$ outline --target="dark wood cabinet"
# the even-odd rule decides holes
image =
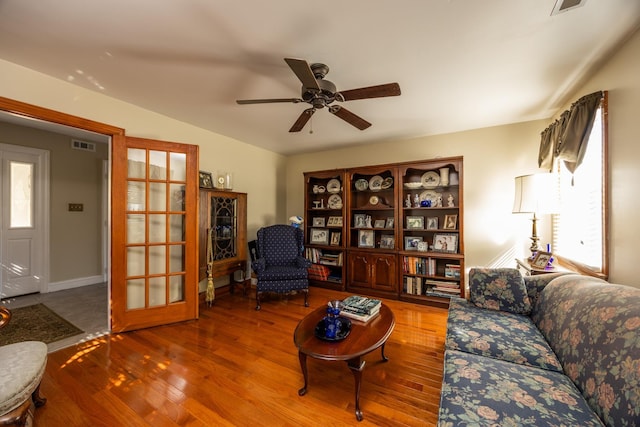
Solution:
[[[348,256],[348,274],[347,289],[351,292],[359,292],[378,295],[384,297],[392,297],[396,296],[398,292],[397,283],[398,272],[397,267],[396,255],[391,253],[381,253],[358,251],[349,251]]]
[[[244,274],[247,268],[247,239],[246,235],[247,223],[246,217],[247,201],[247,194],[237,192],[200,188],[199,219],[200,223],[199,230],[200,235],[199,256],[199,281],[205,280],[208,273],[208,259],[212,260],[211,274],[213,278],[232,274],[236,271],[240,271]],[[231,282],[232,288],[234,283],[232,278]]]
[[[375,295],[421,303],[446,304],[451,296],[465,296],[465,280],[463,222],[463,157],[449,157],[429,160],[358,167],[305,173],[305,230],[307,255],[327,277],[311,279],[311,284],[330,287],[355,293]]]

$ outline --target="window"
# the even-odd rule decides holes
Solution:
[[[11,161],[10,166],[10,228],[26,228],[33,227],[34,220],[33,215],[33,202],[34,198],[33,189],[33,164],[17,162]]]
[[[608,274],[608,251],[606,221],[608,201],[607,188],[607,107],[605,95],[596,114],[583,161],[573,175],[565,166],[561,160],[556,160],[555,169],[558,173],[559,205],[559,213],[553,216],[553,252],[561,264],[580,273],[606,278]]]

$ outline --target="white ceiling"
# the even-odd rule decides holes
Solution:
[[[551,16],[556,0],[329,0],[318,2],[295,0],[249,1],[225,0],[120,0],[98,1],[76,0],[0,0],[0,58],[211,131],[285,155],[385,140],[395,140],[552,117],[568,100],[574,90],[640,26],[640,0],[587,0],[582,7]],[[312,117],[313,134],[308,124],[300,133],[287,132],[307,104],[236,105],[235,99],[300,97],[300,82],[284,61],[285,56],[328,64],[331,70],[326,78],[342,90],[393,82],[401,84],[402,96],[345,102],[341,104],[374,125],[362,132],[324,110]]]

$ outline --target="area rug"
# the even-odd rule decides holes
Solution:
[[[66,338],[83,333],[83,331],[61,317],[45,305],[41,303],[29,306],[11,309],[12,316],[10,321],[4,328],[0,329],[0,345],[5,345],[29,340],[40,341],[48,344]]]

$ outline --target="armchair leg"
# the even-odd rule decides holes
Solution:
[[[256,292],[256,309],[254,310],[259,311],[261,309],[260,300],[260,296],[261,292],[257,291]]]
[[[305,307],[309,307],[308,298],[308,289],[304,289],[306,290],[303,290],[304,294],[304,303]]]

